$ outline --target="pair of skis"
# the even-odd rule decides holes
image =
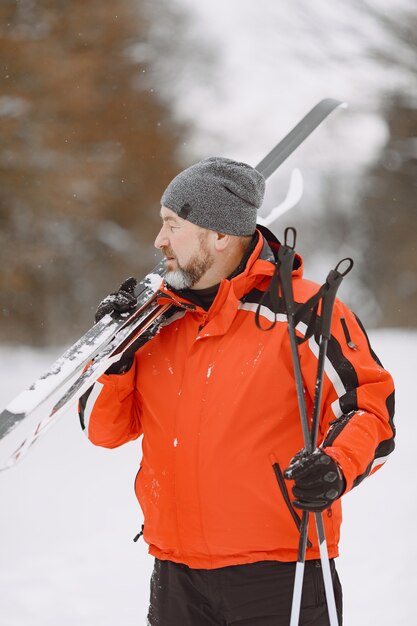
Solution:
[[[114,319],[109,313],[105,316],[53,363],[51,367],[26,390],[19,394],[0,414],[0,470],[6,469],[12,466],[25,455],[28,450],[65,410],[74,404],[80,397],[110,365],[118,360],[140,334],[150,329],[157,319],[162,319],[167,307],[157,304],[157,293],[162,282],[166,264],[162,261],[135,287],[136,305],[129,315]]]
[[[141,333],[162,323],[167,312],[166,308],[162,310],[157,303],[157,293],[162,282],[165,271],[165,265],[162,260],[137,286],[135,293],[137,297],[137,305],[131,314],[121,319],[114,319],[108,314],[95,325],[60,357],[53,363],[51,367],[26,390],[16,397],[0,414],[0,470],[13,466],[64,411],[73,405],[80,397],[112,363],[118,360],[123,353]],[[344,105],[340,101],[329,98],[321,101],[278,143],[256,167],[267,179],[334,109]]]

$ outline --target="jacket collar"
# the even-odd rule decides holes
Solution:
[[[256,287],[262,290],[266,288],[275,269],[277,254],[280,244],[276,238],[267,228],[258,226],[256,233],[259,238],[242,271],[230,278],[224,278],[220,283],[218,292],[208,312],[197,305],[184,298],[180,291],[176,292],[164,282],[159,290],[158,301],[163,302],[170,302],[185,309],[199,313],[208,319],[214,317],[219,310],[229,302],[236,311],[240,300],[252,289]],[[294,265],[293,276],[302,276],[303,264],[300,256],[296,254]]]

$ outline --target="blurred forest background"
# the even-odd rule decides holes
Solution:
[[[302,203],[273,226],[278,236],[286,224],[294,224],[300,231],[300,252],[306,256],[312,278],[320,281],[346,252],[356,259],[355,273],[345,298],[368,326],[415,327],[417,300],[417,5],[401,0],[394,5],[385,1],[318,2],[273,0],[196,3],[189,0],[79,0],[0,0],[0,342],[39,345],[72,342],[90,326],[97,302],[129,275],[143,276],[159,258],[152,244],[159,225],[159,199],[166,184],[182,168],[199,159],[218,153],[255,164],[322,96],[349,100],[349,111],[336,113],[270,182],[266,205],[277,204],[285,193],[291,166],[302,169],[306,188]]]

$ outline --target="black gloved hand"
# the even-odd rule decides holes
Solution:
[[[303,450],[294,456],[284,473],[285,478],[295,481],[292,491],[296,499],[292,504],[297,508],[308,511],[320,512],[331,506],[332,503],[342,495],[346,487],[346,481],[337,463],[319,447],[311,453]]]
[[[103,318],[106,314],[111,313],[113,318],[122,317],[124,312],[125,313],[136,307],[137,299],[134,294],[134,290],[137,284],[137,280],[135,278],[131,277],[124,281],[116,292],[113,292],[101,301],[95,314],[95,321],[96,323]]]
[[[131,276],[123,282],[117,291],[110,294],[100,302],[95,314],[95,323],[99,321],[107,314],[111,313],[113,318],[121,317],[135,307],[137,302],[137,298],[134,294],[134,290],[137,284],[137,280]],[[105,374],[119,374],[124,373],[129,370],[133,363],[134,359],[134,353],[126,354],[121,355],[121,359],[109,367]]]

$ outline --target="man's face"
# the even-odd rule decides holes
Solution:
[[[172,211],[165,207],[161,207],[161,216],[163,223],[154,243],[155,247],[161,250],[165,256],[167,272],[165,279],[168,284],[175,289],[198,288],[201,280],[214,263],[214,256],[209,247],[209,231],[193,224],[179,217]]]

